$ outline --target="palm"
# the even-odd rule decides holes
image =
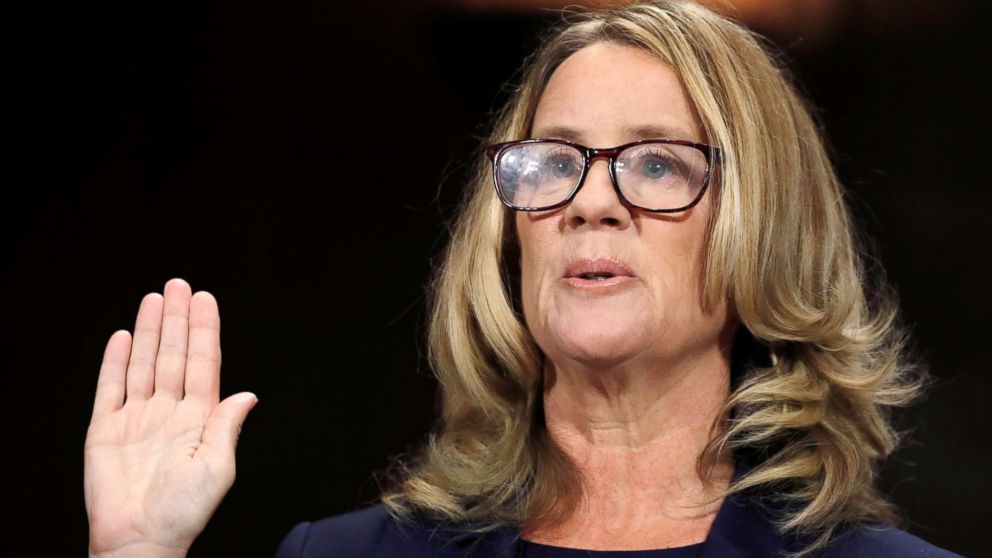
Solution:
[[[85,447],[85,493],[91,531],[90,553],[99,554],[138,544],[185,551],[201,531],[235,479],[234,448],[240,424],[250,408],[251,394],[232,396],[219,405],[219,319],[215,301],[208,293],[189,294],[189,286],[180,280],[166,284],[164,299],[156,294],[146,297],[139,312],[133,343],[125,333],[118,332],[109,340]],[[126,389],[126,402],[120,403]]]
[[[209,463],[198,453],[204,424],[203,409],[167,399],[154,397],[94,422],[89,431],[86,460],[89,467],[88,479],[94,495],[91,518],[103,520],[98,523],[105,532],[119,538],[130,535],[138,540],[157,539],[164,545],[169,541],[190,542],[203,528],[209,515],[233,480],[233,471],[212,471]]]

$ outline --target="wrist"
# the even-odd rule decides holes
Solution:
[[[134,542],[115,549],[98,552],[90,549],[88,554],[89,558],[185,558],[189,549],[165,546],[157,544],[144,542]]]

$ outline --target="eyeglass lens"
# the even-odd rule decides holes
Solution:
[[[618,156],[614,167],[618,186],[629,203],[648,209],[676,209],[692,204],[704,184],[707,166],[706,156],[700,150],[690,146],[662,143],[646,143],[632,146],[622,151]],[[516,145],[503,151],[497,161],[497,184],[504,199],[512,205],[521,208],[540,208],[553,206],[565,201],[578,185],[585,166],[584,153],[576,147],[552,142],[535,142]]]

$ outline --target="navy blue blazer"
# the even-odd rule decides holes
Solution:
[[[283,540],[277,551],[276,558],[516,558],[520,549],[519,529],[505,527],[483,534],[460,531],[443,524],[424,522],[400,522],[388,514],[384,505],[378,504],[349,513],[297,524]],[[766,510],[746,496],[734,494],[724,500],[704,541],[699,558],[774,558],[781,551],[798,551],[801,547],[801,540],[777,534]],[[827,549],[816,555],[821,558],[962,558],[956,554],[932,545],[902,530],[879,524],[862,524],[839,535]],[[739,467],[738,475],[749,467]]]

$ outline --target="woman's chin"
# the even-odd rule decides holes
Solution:
[[[605,328],[602,323],[590,323],[558,331],[554,336],[558,351],[562,356],[589,366],[608,367],[622,362],[638,354],[650,345],[645,335],[646,328]]]

